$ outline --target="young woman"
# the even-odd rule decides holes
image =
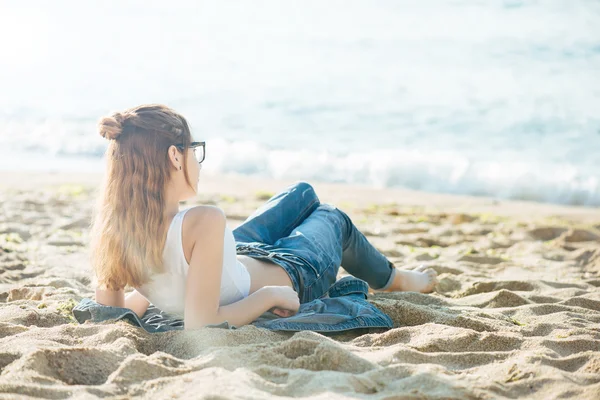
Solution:
[[[196,196],[201,166],[205,156],[205,143],[194,141],[185,118],[164,105],[143,105],[103,118],[99,123],[99,133],[110,141],[106,154],[107,170],[92,225],[91,258],[96,284],[96,300],[99,304],[130,308],[141,317],[151,302],[163,311],[183,318],[186,330],[226,321],[235,326],[247,325],[269,310],[280,316],[289,316],[297,312],[300,304],[322,296],[335,281],[340,265],[353,275],[366,281],[374,290],[431,292],[436,284],[436,273],[431,269],[408,271],[398,269],[368,242],[345,213],[331,205],[321,204],[312,187],[304,182],[298,182],[272,197],[240,226],[233,231],[228,228],[223,211],[216,206],[196,206],[179,212],[179,202]],[[125,298],[124,291],[126,285],[136,289]]]

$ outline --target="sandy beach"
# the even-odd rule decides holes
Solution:
[[[0,398],[108,398],[112,399],[143,398],[272,399],[290,397],[325,399],[507,399],[600,398],[600,209],[583,208],[336,184],[313,184],[322,202],[332,203],[347,212],[372,243],[400,267],[410,269],[426,263],[438,272],[440,283],[433,294],[404,293],[372,294],[368,300],[392,317],[395,328],[384,332],[357,331],[329,337],[313,332],[279,333],[248,326],[235,331],[208,329],[150,334],[123,321],[98,324],[77,324],[70,311],[81,298],[94,296],[88,259],[89,222],[101,176],[96,174],[32,173],[1,172],[0,183]],[[272,194],[293,182],[234,176],[202,176],[198,198],[181,205],[182,209],[198,204],[216,204],[226,212],[230,226],[235,227]]]

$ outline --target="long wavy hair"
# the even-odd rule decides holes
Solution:
[[[102,118],[97,125],[101,136],[110,140],[106,153],[106,169],[97,204],[92,217],[91,234],[91,261],[96,283],[101,289],[120,290],[126,286],[137,287],[148,281],[150,271],[158,273],[163,272],[163,252],[168,228],[165,216],[165,192],[172,168],[167,149],[172,145],[181,145],[187,148],[192,140],[188,124],[184,117],[164,105],[151,104],[136,107]],[[191,186],[187,169],[188,151],[182,151],[185,181]]]

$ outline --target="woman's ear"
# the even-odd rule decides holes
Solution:
[[[181,165],[181,160],[182,158],[176,147],[173,145],[171,145],[168,150],[168,155],[171,163],[175,169],[180,169]]]

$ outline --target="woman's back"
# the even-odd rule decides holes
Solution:
[[[185,298],[186,280],[190,264],[186,258],[182,232],[185,220],[188,226],[194,223],[195,215],[202,212],[202,207],[194,207],[178,212],[170,223],[163,252],[164,272],[151,276],[151,281],[136,288],[147,300],[165,312],[183,317]],[[223,252],[223,268],[221,277],[220,298],[220,305],[230,304],[248,296],[250,288],[250,276],[244,265],[236,259],[235,241],[231,230],[227,226],[224,233]],[[186,242],[190,242],[192,238],[188,237]]]

